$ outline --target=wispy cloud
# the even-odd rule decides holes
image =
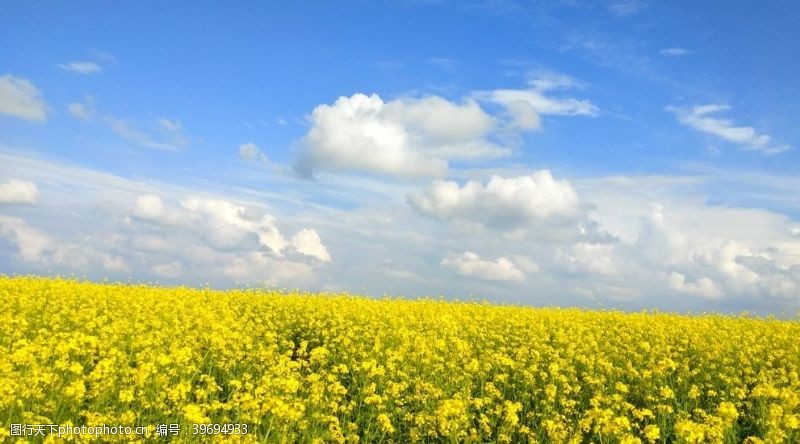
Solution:
[[[17,77],[10,74],[0,76],[0,114],[4,114],[30,121],[35,121],[42,122],[46,120],[47,111],[47,107],[38,88],[28,79],[21,77]]]
[[[91,120],[95,117],[94,100],[92,96],[87,96],[83,102],[72,102],[67,105],[67,112],[72,116],[79,119],[87,122]]]
[[[83,102],[72,102],[67,105],[67,110],[70,115],[85,122],[97,121],[107,126],[112,132],[125,139],[139,144],[148,148],[172,151],[177,151],[189,145],[191,140],[185,134],[181,122],[177,120],[161,117],[150,123],[147,131],[140,129],[140,125],[130,119],[122,118],[101,113],[95,109],[93,96],[87,96]]]
[[[77,74],[87,75],[90,74],[96,74],[102,72],[103,68],[98,64],[93,62],[87,61],[72,61],[64,64],[60,64],[57,66],[63,70]]]
[[[117,58],[112,54],[106,51],[101,50],[96,48],[94,48],[88,51],[92,56],[95,59],[106,64],[115,65],[119,63]]]
[[[540,125],[537,115],[580,116],[588,116],[593,117],[599,114],[598,107],[588,100],[571,97],[559,97],[551,94],[560,90],[567,90],[582,89],[586,86],[572,77],[557,73],[544,71],[536,73],[528,81],[528,89],[499,89],[488,91],[480,91],[473,94],[479,100],[493,102],[505,106],[508,113],[512,118],[511,126],[524,130],[538,129]]]
[[[97,49],[93,49],[89,50],[91,60],[76,60],[65,63],[58,64],[59,68],[67,72],[82,75],[87,75],[98,74],[102,72],[105,66],[118,64],[118,60],[113,54]]]
[[[607,5],[607,9],[614,15],[618,17],[624,17],[634,15],[643,10],[647,5],[646,1],[638,0],[612,0]]]
[[[685,48],[677,47],[672,47],[670,48],[664,48],[660,50],[660,54],[665,56],[678,57],[687,55],[692,53],[692,51]]]
[[[172,151],[177,151],[187,146],[190,142],[188,137],[184,134],[182,125],[179,121],[166,118],[159,118],[152,132],[144,132],[138,129],[132,121],[125,119],[120,119],[112,117],[106,117],[104,120],[113,132],[123,138],[137,143],[148,148]]]
[[[669,106],[665,108],[676,115],[679,122],[701,132],[707,133],[739,145],[745,149],[758,151],[768,154],[777,154],[792,148],[788,145],[774,145],[769,135],[759,133],[752,126],[738,126],[730,119],[713,116],[721,112],[730,110],[730,106],[719,104],[709,104],[686,108]]]

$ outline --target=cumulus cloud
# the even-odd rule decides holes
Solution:
[[[8,207],[0,222],[0,265],[9,272],[79,272],[94,279],[131,276],[135,279],[163,279],[177,283],[231,285],[235,283],[262,283],[310,288],[333,263],[328,249],[317,232],[298,221],[287,220],[286,225],[297,227],[291,244],[283,238],[273,217],[265,214],[262,204],[250,200],[199,196],[190,190],[175,186],[134,181],[105,173],[45,160],[0,153],[0,177],[7,177],[11,171],[20,172],[19,177],[52,184],[52,197],[34,208]],[[52,219],[52,214],[59,214],[58,220]],[[32,226],[25,219],[38,222]]]
[[[418,99],[406,98],[384,101],[377,95],[356,94],[350,97],[340,97],[333,105],[321,105],[315,108],[310,117],[312,127],[302,141],[302,151],[295,169],[308,176],[317,171],[342,172],[364,172],[399,177],[420,177],[441,176],[447,171],[449,159],[489,158],[507,155],[509,151],[490,142],[487,138],[495,125],[495,119],[484,111],[475,101],[467,100],[456,104],[435,95]]]
[[[30,262],[37,262],[41,260],[45,252],[53,247],[53,240],[45,233],[29,226],[20,218],[6,216],[0,215],[0,236],[4,237],[9,240],[15,245],[20,256],[24,260]]]
[[[796,304],[800,303],[797,292],[800,287],[800,242],[788,235],[793,222],[785,216],[761,210],[709,205],[702,201],[688,200],[677,192],[658,197],[655,193],[663,193],[666,184],[664,180],[648,184],[646,180],[624,181],[625,190],[594,182],[585,198],[597,205],[598,211],[593,215],[604,229],[609,229],[618,233],[620,242],[594,248],[600,255],[583,262],[595,268],[594,272],[588,267],[574,267],[575,272],[583,269],[587,278],[639,289],[640,297],[646,297],[648,292],[664,292],[654,282],[666,282],[667,290],[717,304],[724,300],[742,304],[771,304],[777,301],[792,301]],[[662,202],[645,214],[641,212],[653,201]],[[626,226],[623,221],[637,218],[640,223]],[[598,273],[601,266],[616,273]]]
[[[701,132],[707,133],[739,145],[745,149],[758,151],[768,154],[776,154],[790,149],[790,145],[773,145],[770,135],[760,134],[751,126],[737,126],[732,120],[713,116],[716,114],[730,109],[728,105],[710,104],[687,108],[667,107],[667,110],[673,112],[677,117],[679,122]]]
[[[288,242],[281,234],[274,217],[268,214],[263,214],[241,205],[221,199],[202,197],[188,197],[179,202],[181,208],[167,208],[160,196],[151,194],[137,196],[129,214],[140,220],[149,221],[196,233],[209,242],[214,248],[235,251],[246,250],[253,245],[262,247],[277,257],[282,257],[287,248],[291,246],[294,252],[317,259],[322,262],[331,262],[331,257],[317,232],[312,229],[301,229]],[[158,251],[165,250],[167,246],[165,241],[161,236],[141,235],[134,239],[134,247],[143,251]]]
[[[420,213],[440,219],[470,221],[493,227],[521,226],[534,220],[541,220],[553,217],[576,215],[578,208],[578,197],[568,181],[556,181],[548,170],[540,170],[529,175],[507,178],[496,175],[492,176],[486,184],[475,180],[469,181],[460,187],[458,182],[437,180],[424,191],[409,196],[409,203]]]
[[[81,245],[71,242],[60,241],[42,230],[32,227],[24,220],[20,218],[0,215],[0,237],[7,239],[16,247],[18,257],[23,261],[32,265],[49,268],[54,267],[75,271],[84,271],[93,269],[114,272],[126,272],[130,270],[126,260],[121,256],[86,245]]]
[[[294,235],[291,240],[291,244],[297,252],[307,256],[312,257],[324,262],[329,262],[331,259],[330,255],[327,249],[322,243],[318,234],[315,230],[307,229],[303,229]]]
[[[335,208],[304,203],[318,194],[317,186],[301,180],[295,203],[261,190],[246,190],[213,183],[215,193],[168,184],[137,181],[61,163],[0,153],[0,177],[12,177],[48,185],[46,198],[33,207],[5,206],[0,224],[0,266],[9,272],[79,272],[97,280],[107,275],[199,285],[206,282],[219,286],[258,282],[311,289],[330,288],[374,294],[467,296],[474,293],[495,300],[531,304],[592,305],[599,301],[624,301],[626,309],[657,307],[672,310],[750,310],[760,312],[792,312],[800,306],[800,239],[793,198],[781,202],[794,206],[782,212],[736,206],[751,187],[732,189],[729,182],[739,180],[727,170],[717,183],[710,173],[699,176],[570,177],[569,183],[545,176],[522,181],[508,180],[536,176],[539,172],[519,171],[498,173],[497,185],[490,187],[491,175],[480,181],[454,183],[453,193],[437,196],[432,185],[416,194],[427,199],[429,214],[403,202],[412,185],[397,184],[377,190],[382,196],[356,208]],[[547,211],[540,210],[552,204],[529,207],[530,194],[549,195],[547,182],[565,185],[575,197]],[[751,178],[764,186],[756,194],[783,195],[797,188],[797,179],[772,175]],[[324,187],[345,195],[380,182],[364,178],[343,186],[344,177],[338,177]],[[269,176],[265,188],[283,183]],[[513,214],[510,224],[496,214]],[[570,230],[567,236],[552,240],[559,231]]]
[[[0,204],[6,203],[11,204],[34,204],[37,202],[39,195],[39,190],[35,183],[29,181],[14,179],[10,179],[4,182],[0,182]]]
[[[100,73],[102,71],[102,67],[98,64],[93,62],[87,61],[74,61],[58,65],[62,70],[77,74],[80,74],[84,75]]]
[[[604,244],[583,242],[579,242],[564,249],[559,249],[556,254],[556,261],[563,270],[569,273],[580,274],[584,274],[588,276],[615,276],[621,273],[622,267],[615,255],[617,247],[615,244]]]
[[[500,257],[495,260],[488,260],[482,259],[478,254],[468,251],[458,256],[450,258],[446,258],[441,261],[441,266],[452,269],[462,276],[486,280],[505,281],[522,281],[524,278],[524,273],[510,260],[504,257]]]
[[[159,195],[148,194],[137,196],[134,206],[131,213],[135,216],[141,219],[153,221],[159,220],[166,214],[165,211],[163,202]]]
[[[245,207],[226,201],[218,199],[193,197],[181,201],[181,207],[190,213],[192,218],[198,223],[205,224],[210,240],[217,246],[225,248],[239,246],[251,235],[255,235],[259,244],[275,254],[279,255],[288,244],[279,231],[272,216],[264,214],[259,218],[250,215]]]
[[[688,282],[685,275],[677,272],[671,272],[668,276],[667,280],[670,287],[674,290],[680,293],[684,293],[706,299],[719,299],[723,294],[722,289],[710,279],[706,277],[699,278],[693,282]]]
[[[27,120],[41,122],[46,120],[47,107],[38,88],[27,79],[8,74],[0,76],[0,113]]]
[[[561,90],[579,89],[584,88],[583,84],[568,76],[556,73],[545,72],[528,79],[528,89],[499,89],[474,93],[476,98],[505,106],[508,113],[512,118],[512,123],[518,128],[527,130],[538,129],[540,125],[538,118],[534,118],[534,114],[545,115],[570,116],[597,116],[599,112],[597,106],[588,100],[569,97],[552,97],[550,93]]]

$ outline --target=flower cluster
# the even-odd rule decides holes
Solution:
[[[74,280],[0,276],[0,422],[0,441],[7,441],[11,423],[149,426],[178,422],[186,431],[191,424],[220,423],[248,424],[248,435],[216,435],[212,440],[250,442],[498,442],[605,443],[799,442],[800,434],[800,322],[715,315],[694,316],[571,309],[542,309],[430,300],[373,299],[341,294],[318,294],[265,290],[214,290],[80,282]],[[196,443],[198,437],[183,433],[177,440]],[[117,436],[107,440],[134,440],[133,436]]]

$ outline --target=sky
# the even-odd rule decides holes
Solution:
[[[0,34],[0,273],[80,276],[86,278],[226,288],[250,286],[407,297],[437,297],[539,306],[570,306],[698,312],[743,312],[784,315],[800,310],[800,66],[800,6],[795,2],[609,0],[593,2],[558,0],[270,2],[14,2],[2,0]]]

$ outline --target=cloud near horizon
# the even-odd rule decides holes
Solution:
[[[624,302],[636,306],[658,306],[670,300],[673,307],[800,307],[797,292],[800,287],[800,238],[792,233],[798,225],[786,216],[763,210],[716,206],[688,197],[676,187],[691,182],[644,176],[564,180],[545,170],[513,174],[499,174],[468,182],[437,181],[411,192],[387,191],[383,205],[351,209],[303,207],[301,218],[287,216],[286,208],[266,209],[230,193],[207,197],[199,190],[177,188],[170,185],[141,183],[90,170],[5,155],[6,168],[13,168],[20,180],[36,184],[42,199],[24,212],[11,205],[0,221],[0,259],[17,271],[62,271],[114,277],[130,276],[179,283],[214,282],[222,286],[248,283],[357,291],[365,285],[409,296],[441,292],[453,296],[481,293],[503,300],[542,304],[560,300]],[[32,215],[62,213],[58,223]],[[448,270],[460,276],[456,282],[439,276]],[[87,191],[78,198],[67,191],[75,186]]]

